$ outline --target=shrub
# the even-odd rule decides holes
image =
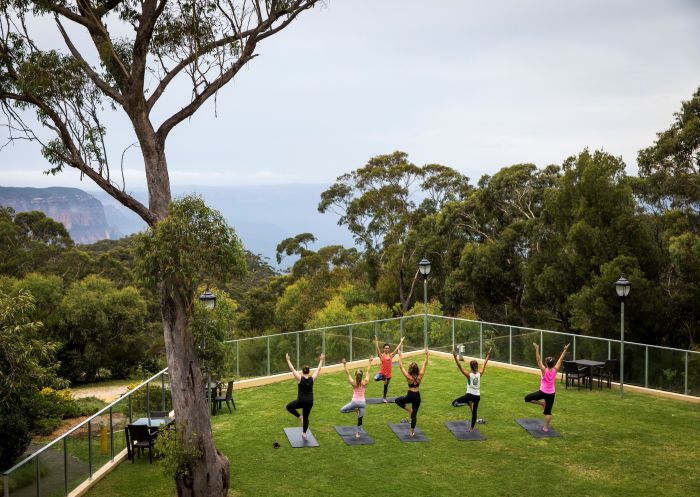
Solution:
[[[3,428],[3,435],[0,439],[0,470],[3,471],[10,468],[16,459],[22,455],[28,446],[31,440],[28,425],[21,413],[13,411],[0,411],[0,424]]]

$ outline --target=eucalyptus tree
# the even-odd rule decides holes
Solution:
[[[189,119],[253,58],[260,43],[290,25],[304,11],[314,6],[320,0],[0,0],[0,104],[10,140],[37,140],[53,175],[72,167],[138,215],[153,228],[169,215],[171,192],[166,147],[168,138],[177,125]],[[229,485],[229,461],[214,448],[201,383],[202,376],[187,329],[194,289],[164,272],[159,282],[161,308],[176,418],[180,420],[178,431],[183,440],[194,439],[202,456],[191,462],[187,478],[177,478],[178,495],[225,496]],[[115,108],[129,121],[141,154],[148,192],[147,205],[129,194],[120,171],[113,167],[114,152],[107,151],[105,115]],[[43,48],[48,24],[53,23],[65,49]],[[188,87],[184,97],[176,88]],[[59,46],[59,40],[53,40],[52,47]]]
[[[405,152],[396,151],[391,154],[380,155],[370,159],[365,166],[340,176],[332,186],[322,193],[318,209],[322,213],[332,211],[339,215],[338,224],[347,226],[357,242],[365,248],[364,256],[371,274],[370,285],[390,288],[390,293],[397,296],[403,311],[408,311],[413,298],[419,274],[417,262],[424,254],[424,247],[416,231],[416,227],[426,215],[437,212],[445,202],[459,200],[469,192],[468,178],[451,168],[436,164],[430,164],[420,167],[410,162]]]

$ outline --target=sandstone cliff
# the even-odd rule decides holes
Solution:
[[[35,211],[40,211],[64,225],[76,243],[85,244],[92,243],[104,239],[117,239],[122,236],[118,229],[107,224],[104,208],[100,201],[93,196],[79,189],[60,187],[41,188],[19,187],[0,187],[0,205],[12,207],[16,212]]]

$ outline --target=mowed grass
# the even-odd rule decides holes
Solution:
[[[457,441],[442,423],[447,420],[466,419],[468,408],[452,408],[451,401],[465,392],[465,382],[451,359],[432,357],[421,388],[422,402],[417,423],[431,441],[424,443],[401,443],[386,424],[399,421],[406,414],[395,405],[368,405],[364,427],[375,440],[374,446],[346,446],[332,426],[356,424],[355,414],[339,414],[339,408],[351,399],[351,389],[343,373],[321,375],[315,386],[315,405],[310,417],[311,429],[320,443],[320,448],[291,449],[282,427],[299,425],[283,407],[296,396],[296,386],[292,381],[236,392],[236,411],[215,416],[213,422],[217,446],[231,462],[231,492],[232,496],[322,496],[413,495],[546,496],[681,496],[700,495],[700,405],[627,392],[622,400],[618,390],[565,390],[558,379],[552,426],[564,435],[560,438],[534,439],[513,419],[542,417],[542,408],[522,402],[524,395],[539,388],[539,377],[489,366],[483,378],[479,414],[488,424],[476,426],[488,439],[480,442]],[[90,491],[89,496],[126,496],[171,497],[177,493],[171,479],[161,474],[158,464],[149,465],[147,456],[133,463],[125,462]],[[404,394],[407,385],[396,368],[390,388],[391,395]],[[381,383],[370,383],[367,396],[381,396]],[[280,441],[281,448],[273,449],[273,441]]]

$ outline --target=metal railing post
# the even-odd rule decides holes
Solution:
[[[483,322],[480,322],[480,327],[479,346],[479,357],[483,359]]]
[[[612,357],[611,356],[611,345],[612,341],[610,340],[608,340],[608,355],[607,357],[609,361]]]
[[[576,360],[576,335],[573,335],[573,352],[572,350],[573,355],[572,359],[575,360]]]
[[[645,388],[648,388],[648,373],[649,353],[649,348],[647,345],[645,348],[645,361],[644,380],[644,384]]]
[[[685,353],[685,362],[684,383],[684,394],[687,395],[688,393],[688,370],[689,354],[687,350]]]
[[[300,332],[296,331],[296,368],[299,369],[300,367]]]
[[[109,421],[110,443],[110,457],[113,462],[114,459],[114,433],[113,426],[112,407],[110,407],[109,412]]]
[[[323,330],[322,333],[322,352],[325,356],[326,350],[326,330]]]
[[[36,496],[38,497],[41,495],[40,486],[40,471],[39,460],[39,456],[35,456],[36,465],[35,463],[36,481]],[[90,470],[90,477],[92,476],[91,469]]]
[[[451,329],[452,345],[452,349],[454,352],[456,343],[455,342],[455,321],[453,317],[451,320]]]
[[[128,409],[129,419],[129,423],[131,423],[133,419],[133,413],[132,400],[132,396],[133,395],[129,394],[128,399]]]
[[[353,330],[352,326],[349,326],[349,361],[352,362],[353,360]]]
[[[150,382],[146,384],[146,410],[147,418],[151,419],[150,418]]]
[[[63,442],[64,467],[64,486],[65,494],[67,497],[68,493],[68,454],[67,437],[64,437]],[[10,497],[7,495],[6,493],[6,497]]]
[[[270,376],[271,372],[270,361],[270,339],[268,335],[266,342],[267,342],[267,376]]]
[[[512,364],[512,326],[509,326],[509,364]]]
[[[93,475],[92,466],[92,423],[88,421],[88,460],[89,476],[91,479]]]
[[[4,497],[10,497],[9,492],[9,475],[7,474],[5,474],[3,478],[4,482],[4,486],[3,484],[4,490]]]
[[[240,377],[240,366],[239,368],[240,360],[240,341],[236,341],[236,375],[239,379]]]
[[[165,381],[164,379],[165,373],[161,373],[161,399],[162,403],[161,410],[165,411],[166,409],[166,400]]]
[[[400,338],[403,339],[404,335],[404,319],[402,316],[400,319]],[[401,346],[401,352],[403,352],[403,343]]]

